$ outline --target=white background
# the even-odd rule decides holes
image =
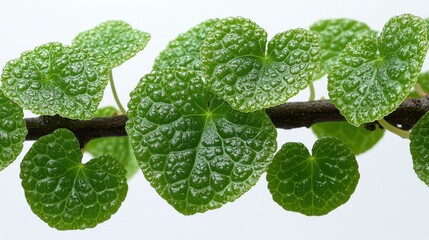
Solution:
[[[388,133],[374,149],[358,157],[361,175],[358,186],[348,203],[323,217],[308,217],[295,213],[287,212],[271,200],[264,174],[256,186],[241,198],[217,210],[191,216],[183,216],[170,207],[149,185],[140,172],[129,183],[128,196],[119,211],[108,221],[90,230],[60,232],[51,228],[32,213],[24,197],[19,178],[19,164],[23,154],[11,166],[0,173],[0,239],[71,239],[75,240],[100,239],[329,239],[428,239],[429,205],[429,188],[417,178],[413,170],[408,147],[409,142]],[[357,19],[368,23],[373,29],[380,30],[390,17],[404,13],[410,13],[423,17],[429,17],[429,2],[425,0],[417,1],[370,0],[340,1],[317,0],[277,1],[264,0],[258,1],[241,1],[225,0],[199,1],[159,0],[150,2],[143,0],[122,0],[24,1],[0,0],[0,66],[4,66],[7,61],[18,57],[21,52],[47,42],[58,41],[68,44],[78,32],[91,28],[105,20],[116,19],[125,20],[136,28],[149,32],[152,38],[146,49],[133,59],[113,71],[122,103],[128,102],[128,95],[143,75],[149,72],[157,54],[178,34],[206,19],[214,17],[241,16],[250,18],[266,29],[270,36],[290,28],[307,27],[319,19],[344,17]],[[308,128],[289,131],[279,130],[279,146],[286,141],[303,141],[310,149],[316,139]],[[326,96],[326,81],[317,81],[317,98]],[[102,106],[114,104],[110,90],[106,89]],[[295,100],[306,100],[309,92],[305,89]],[[32,145],[27,141],[23,153]]]

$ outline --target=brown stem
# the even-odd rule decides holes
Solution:
[[[127,120],[127,116],[123,115],[112,116],[112,117],[95,118],[91,120],[73,120],[55,115],[57,116],[43,116],[32,118],[27,118],[25,119],[28,131],[26,138],[26,140],[36,140],[41,137],[50,133],[59,128],[67,128],[75,134],[80,143],[81,147],[91,140],[97,138],[115,136],[123,136],[127,135],[125,128],[125,124]]]
[[[120,116],[116,116],[100,118],[95,118],[91,120],[72,120],[58,116],[42,116],[34,118],[27,118],[26,121],[28,132],[26,140],[35,140],[42,136],[51,133],[56,129],[61,128],[66,128],[72,131],[80,141],[82,146],[92,139],[96,138],[114,136],[126,136],[125,125],[127,118],[124,114]],[[289,129],[303,127],[309,127],[314,123],[338,121],[345,121],[344,117],[340,114],[338,109],[328,100],[317,100],[319,101],[301,102],[292,102],[284,104],[265,110],[277,128]],[[416,122],[429,110],[429,97],[423,97],[418,99],[407,99],[392,113],[384,118],[387,121],[393,125],[405,130],[411,129]],[[366,125],[368,129],[374,128],[372,123]]]
[[[293,102],[287,103],[270,108],[266,111],[277,128],[289,129],[303,127],[310,127],[313,123],[340,121],[346,121],[340,113],[338,109],[328,100],[317,100],[319,101],[301,102]],[[412,128],[417,121],[429,110],[429,98],[428,96],[416,99],[407,99],[393,112],[384,118],[388,122],[393,125],[404,130],[408,130]],[[367,125],[370,129],[371,123]]]

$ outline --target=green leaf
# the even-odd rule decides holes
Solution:
[[[219,19],[210,19],[203,22],[192,28],[186,32],[181,34],[175,39],[170,42],[166,48],[160,54],[156,59],[153,68],[155,70],[160,70],[168,68],[179,67],[184,67],[191,70],[201,70],[200,55],[200,48],[209,31],[211,30],[215,23],[219,22]]]
[[[321,40],[322,54],[322,61],[320,77],[328,73],[330,69],[338,59],[341,53],[346,47],[346,45],[354,39],[363,35],[376,35],[376,32],[372,30],[364,23],[357,21],[349,19],[328,19],[319,21],[310,26],[310,30],[314,32],[319,36]]]
[[[385,116],[394,111],[407,96],[416,81],[426,55],[428,44],[426,33],[426,25],[422,19],[408,14],[393,17],[385,26],[379,38],[368,36],[363,36],[349,43],[341,55],[338,62],[334,65],[328,77],[328,89],[331,100],[350,124],[357,126],[361,124],[381,119]]]
[[[410,136],[410,151],[412,156],[413,162],[413,168],[417,175],[425,184],[429,186],[429,112],[427,112],[415,125],[412,130]]]
[[[54,115],[58,114],[63,117],[74,119],[91,119],[99,104],[103,96],[103,92],[109,79],[108,70],[103,62],[99,59],[98,54],[85,50],[77,48],[64,46],[60,43],[49,43],[35,48],[34,50],[25,52],[17,59],[9,61],[4,68],[1,78],[4,94],[24,109],[30,110],[34,113],[41,115]]]
[[[382,137],[384,133],[384,129],[377,128],[372,131],[367,130],[364,126],[356,127],[351,125],[346,122],[326,122],[312,125],[311,127],[316,136],[319,138],[327,136],[331,136],[336,137],[342,140],[350,149],[353,153],[357,155],[362,153],[372,148]]]
[[[161,196],[177,210],[183,214],[189,215],[221,207],[225,203],[233,201],[250,189],[265,171],[276,149],[276,130],[265,112],[244,113],[234,110],[225,102],[218,97],[208,92],[200,74],[194,71],[166,69],[161,71],[156,71],[143,77],[136,88],[131,94],[126,129],[130,137],[134,152],[146,178]]]
[[[424,92],[429,93],[429,71],[427,71],[419,74],[417,82],[421,87]]]
[[[277,34],[267,45],[267,33],[251,20],[240,18],[229,18],[219,21],[209,33],[201,47],[201,64],[210,89],[230,104],[232,108],[244,112],[250,112],[274,106],[283,103],[309,85],[319,71],[321,52],[318,36],[304,29],[296,29]]]
[[[81,164],[82,154],[78,142],[73,133],[66,129],[58,129],[51,134],[41,137],[30,149],[21,164],[21,178],[27,201],[35,214],[52,227],[61,230],[83,229],[95,227],[96,225],[109,219],[112,214],[116,213],[126,196],[128,187],[123,166],[111,155],[104,155],[93,159],[85,164]]]
[[[126,177],[129,179],[136,173],[139,168],[136,160],[128,137],[107,137],[105,138],[100,138],[92,140],[87,144],[85,150],[95,157],[107,154],[111,154],[115,156],[124,166],[127,171]],[[94,117],[103,117],[112,116],[119,113],[119,111],[113,107],[105,107],[100,109],[95,113]]]
[[[24,141],[27,134],[26,124],[24,120],[24,116],[23,111],[20,107],[9,99],[0,91],[0,171],[4,169],[9,165],[15,160],[22,150]]]
[[[150,39],[150,35],[148,33],[132,28],[128,23],[121,21],[113,20],[102,23],[94,28],[81,33],[75,37],[72,44],[73,46],[95,50],[102,54],[105,63],[112,69],[120,65],[134,56],[145,48]]]
[[[308,216],[318,216],[327,214],[349,200],[357,185],[360,176],[358,169],[358,165],[353,154],[340,139],[333,137],[324,137],[316,141],[313,147],[311,156],[305,146],[300,143],[287,143],[283,145],[281,149],[275,156],[268,169],[267,175],[268,187],[273,197],[274,201],[287,210],[301,213]]]

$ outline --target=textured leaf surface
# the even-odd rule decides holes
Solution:
[[[102,54],[104,61],[109,67],[111,69],[120,65],[134,56],[145,48],[150,39],[150,35],[147,33],[133,28],[127,23],[122,21],[112,20],[103,23],[90,30],[80,33],[73,41],[73,45],[78,47],[92,49],[97,51]]]
[[[372,131],[368,131],[364,126],[356,127],[351,125],[346,122],[326,122],[312,125],[312,129],[316,136],[319,138],[327,136],[331,136],[336,137],[342,140],[350,149],[355,155],[360,154],[372,148],[382,137],[384,133],[384,129],[377,128]]]
[[[314,215],[318,216],[327,214],[349,200],[357,185],[360,176],[358,169],[358,165],[353,154],[340,139],[332,137],[325,137],[316,141],[313,147],[311,156],[305,146],[300,143],[287,143],[283,145],[281,149],[275,156],[268,169],[267,175],[268,187],[273,197],[274,201],[287,210],[301,213],[310,216]]]
[[[429,112],[427,112],[417,123],[413,128],[410,135],[410,151],[412,156],[413,162],[413,168],[417,175],[425,184],[429,186]]]
[[[242,18],[228,18],[218,22],[209,33],[201,47],[201,62],[204,74],[211,90],[230,104],[232,108],[245,112],[250,112],[274,106],[283,103],[309,85],[319,71],[320,65],[321,51],[318,36],[304,29],[296,29],[277,34],[267,45],[267,33],[252,21]]]
[[[353,125],[357,126],[361,124],[381,119],[396,109],[406,97],[416,81],[426,55],[428,42],[426,35],[426,26],[423,20],[408,14],[393,17],[385,26],[379,38],[363,36],[351,42],[342,53],[337,63],[333,67],[328,77],[328,89],[331,100],[345,118]]]
[[[98,55],[92,52],[77,48],[64,46],[60,43],[49,43],[35,48],[34,50],[25,52],[17,59],[8,62],[4,68],[1,79],[3,83],[1,87],[5,95],[22,107],[24,109],[30,110],[34,113],[42,115],[54,115],[58,114],[64,117],[75,119],[91,119],[98,106],[103,96],[103,93],[109,79],[108,70],[103,62],[99,59]]]
[[[218,19],[210,19],[203,22],[192,28],[188,31],[179,35],[178,37],[169,43],[165,50],[162,51],[155,61],[153,68],[155,70],[159,70],[169,68],[180,67],[184,67],[188,69],[195,70],[201,70],[200,56],[200,48],[209,31],[212,29],[213,25],[219,21]]]
[[[86,151],[95,157],[107,154],[111,154],[115,156],[124,166],[127,171],[126,177],[129,179],[136,173],[139,168],[136,160],[128,137],[107,137],[105,138],[100,138],[92,140],[86,145]],[[94,117],[103,117],[112,116],[119,113],[119,111],[113,107],[105,107],[100,109],[95,113]]]
[[[128,187],[123,166],[111,155],[106,155],[95,158],[85,164],[81,163],[82,155],[78,141],[70,130],[58,129],[52,134],[44,136],[35,142],[21,163],[21,172],[20,176],[27,200],[33,212],[52,227],[61,230],[82,229],[94,227],[98,224],[107,220],[117,211],[126,196]]]
[[[9,99],[0,91],[0,171],[5,168],[15,160],[22,150],[25,139],[27,132],[23,111],[20,107]]]
[[[366,24],[361,22],[350,19],[328,19],[326,20],[321,20],[310,26],[310,30],[316,33],[320,37],[322,50],[322,59],[321,72],[320,77],[328,73],[330,69],[338,59],[341,52],[345,49],[346,45],[354,39],[360,36],[365,35],[374,35],[377,33],[371,30]]]
[[[149,74],[142,78],[135,90],[131,94],[131,100],[128,105],[129,109],[128,114],[129,119],[126,126],[136,157],[145,176],[158,193],[180,212],[187,215],[193,214],[221,207],[225,203],[233,201],[250,189],[265,171],[276,149],[276,130],[265,112],[244,113],[234,110],[224,101],[208,92],[205,87],[201,75],[194,71],[177,71],[168,69]]]

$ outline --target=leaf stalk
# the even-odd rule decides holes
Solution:
[[[122,104],[121,103],[116,90],[113,78],[112,70],[109,71],[110,84],[113,96],[118,107],[122,114],[122,115],[126,115],[126,111]]]
[[[400,137],[405,139],[409,139],[410,137],[410,132],[408,131],[403,130],[396,127],[392,125],[383,119],[379,120],[378,121],[382,127],[396,135]]]

